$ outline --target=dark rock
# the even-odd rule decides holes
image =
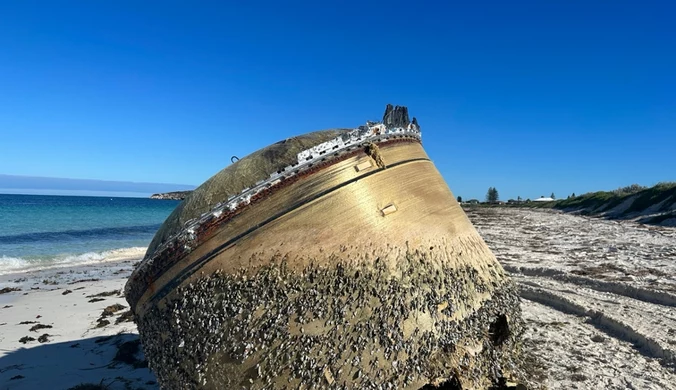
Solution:
[[[41,335],[38,339],[39,342],[42,343],[48,342],[51,335],[44,333],[46,334]]]
[[[31,341],[35,341],[35,338],[28,336],[24,336],[18,341],[22,343],[22,344],[26,344],[26,343]]]
[[[5,288],[0,289],[0,294],[5,294],[11,292],[18,291],[22,291],[20,290],[22,289],[18,288],[7,287]]]
[[[386,110],[383,116],[383,124],[389,129],[399,127],[407,127],[410,123],[407,107],[403,106],[393,106],[389,103],[386,107]]]

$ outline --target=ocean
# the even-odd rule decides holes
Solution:
[[[142,257],[147,247],[160,225],[179,203],[179,201],[138,198],[33,195],[0,195],[0,275],[40,268],[60,267],[105,261],[119,258]]]

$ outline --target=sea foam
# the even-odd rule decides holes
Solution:
[[[69,267],[107,262],[140,259],[143,257],[147,248],[143,247],[131,247],[105,251],[101,252],[89,252],[81,254],[68,254],[58,255],[48,258],[28,258],[0,256],[0,275],[56,268]]]

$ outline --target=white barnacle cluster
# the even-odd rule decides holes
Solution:
[[[513,283],[494,285],[493,297],[471,313],[460,315],[453,314],[468,300],[464,289],[467,285],[486,284],[472,267],[441,266],[422,261],[430,252],[401,255],[394,265],[393,273],[407,272],[410,278],[402,283],[383,271],[391,265],[381,264],[374,267],[312,266],[300,271],[291,271],[273,264],[261,268],[248,276],[218,272],[182,286],[169,296],[163,305],[152,306],[138,321],[149,363],[157,375],[162,388],[173,389],[195,388],[198,384],[210,388],[237,388],[241,378],[236,375],[243,367],[252,368],[257,375],[251,376],[250,388],[283,389],[282,382],[297,382],[294,388],[345,389],[390,389],[409,388],[414,383],[440,377],[450,377],[458,367],[475,367],[471,370],[459,371],[468,382],[475,383],[484,380],[497,380],[505,366],[511,371],[520,358],[513,349],[524,324],[519,319],[519,294]],[[495,321],[504,317],[511,335],[497,345],[491,334]],[[469,347],[481,345],[482,353],[466,353]],[[440,302],[448,302],[450,310],[438,311]],[[412,332],[406,333],[402,324],[414,325]],[[357,298],[345,301],[341,298],[349,295]]]

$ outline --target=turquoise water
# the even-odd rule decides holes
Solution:
[[[141,256],[160,225],[179,203],[178,201],[136,198],[26,195],[0,195],[0,274],[35,268],[101,261],[111,257]]]

